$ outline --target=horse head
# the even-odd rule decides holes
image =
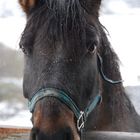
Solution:
[[[102,41],[107,40],[101,24],[98,19],[101,0],[18,0],[23,10],[26,14],[27,19],[27,23],[22,35],[20,43],[20,47],[24,53],[25,62],[23,88],[24,95],[29,101],[29,107],[32,114],[32,119],[33,127],[31,133],[31,139],[36,140],[52,140],[50,139],[59,140],[79,140],[80,138],[81,129],[86,128],[86,130],[91,130],[96,129],[96,124],[98,121],[97,116],[100,107],[98,104],[101,98],[102,91],[101,76],[107,81],[111,83],[105,76],[102,69],[102,60],[99,53],[103,53],[102,51],[106,44]],[[108,65],[112,62],[108,61],[104,61]],[[108,73],[113,69],[107,70]],[[107,51],[104,55],[106,58]]]
[[[98,13],[101,0],[61,0],[19,0],[21,6],[27,16],[27,23],[20,42],[20,46],[25,54],[24,84],[23,84],[24,96],[30,100],[33,105],[32,109],[33,117],[32,115],[33,128],[31,134],[31,139],[36,139],[40,140],[47,139],[57,139],[76,140],[80,139],[79,135],[80,133],[77,127],[77,121],[78,119],[75,112],[66,103],[62,103],[64,99],[60,100],[56,97],[46,96],[37,100],[39,94],[40,97],[42,92],[45,88],[45,93],[48,92],[59,94],[63,92],[72,100],[79,110],[79,117],[81,116],[80,111],[85,109],[94,97],[95,98],[99,93],[100,85],[97,64],[97,48],[100,44],[99,39],[98,28],[93,24],[98,22]],[[33,99],[35,94],[37,99]],[[34,104],[32,100],[36,100]]]

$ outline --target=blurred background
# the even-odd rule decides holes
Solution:
[[[30,119],[31,115],[27,108],[27,102],[24,98],[22,94],[22,86],[23,64],[23,55],[19,48],[18,44],[20,39],[21,34],[25,26],[26,21],[24,13],[21,10],[18,4],[17,0],[0,0],[0,125],[10,125],[27,126],[31,126]],[[100,13],[101,13],[100,20],[102,24],[106,27],[109,32],[109,38],[113,47],[117,53],[121,61],[121,72],[124,80],[124,84],[127,93],[130,97],[138,113],[140,114],[140,62],[139,64],[140,58],[140,26],[140,0],[103,0],[103,1]]]

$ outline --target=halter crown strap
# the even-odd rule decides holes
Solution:
[[[43,89],[39,91],[35,94],[34,94],[33,98],[29,101],[28,105],[30,112],[32,112],[33,113],[35,106],[37,102],[45,97],[53,97],[58,99],[70,108],[74,113],[77,119],[77,127],[79,131],[83,128],[84,128],[84,123],[86,122],[87,118],[89,115],[91,113],[101,100],[101,95],[97,95],[90,103],[86,108],[85,110],[81,111],[77,106],[73,100],[64,92],[61,90],[60,90],[53,88],[46,88],[44,89]]]

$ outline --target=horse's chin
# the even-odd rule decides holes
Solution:
[[[30,140],[43,140],[41,139],[45,140],[43,139],[50,140],[80,140],[80,137],[78,133],[76,132],[72,132],[74,131],[69,128],[64,128],[52,133],[48,133],[41,131],[38,129],[32,128],[30,135]]]
[[[80,140],[80,138],[78,134],[74,134],[70,128],[67,128],[61,129],[55,132],[51,133],[46,133],[34,128],[33,128],[30,134],[30,140],[43,140],[41,139],[45,140],[43,139],[50,140]]]

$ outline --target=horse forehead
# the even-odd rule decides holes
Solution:
[[[53,63],[57,63],[58,60],[60,64],[60,62],[63,63],[79,62],[79,60],[85,56],[88,50],[87,49],[86,44],[84,47],[76,44],[73,42],[69,42],[69,44],[65,44],[60,42],[56,43],[52,41],[54,44],[47,43],[41,42],[39,45],[38,43],[33,46],[34,47],[33,50],[35,53],[35,57],[40,57],[40,59],[41,59],[45,58],[47,63],[47,60],[56,61]],[[47,41],[47,38],[46,39]]]

